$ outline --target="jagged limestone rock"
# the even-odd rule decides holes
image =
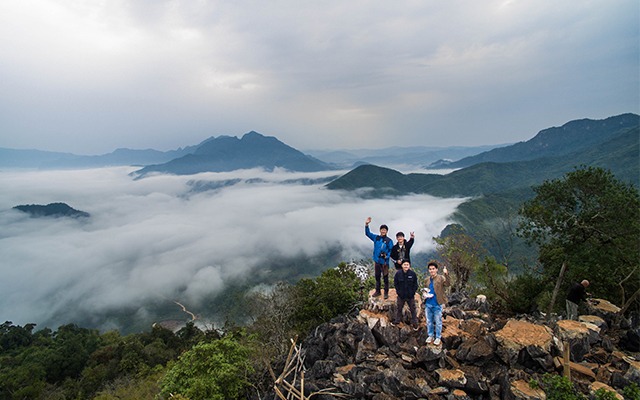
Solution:
[[[507,398],[507,399],[512,400],[546,400],[546,395],[542,389],[538,388],[532,388],[529,383],[522,380],[518,380],[511,382]]]
[[[532,323],[526,321],[510,319],[504,327],[499,331],[495,332],[494,336],[498,344],[496,353],[508,366],[524,366],[523,363],[531,359],[537,361],[544,370],[549,370],[552,363],[552,358],[550,354],[554,342],[552,332],[549,327]]]
[[[426,331],[423,322],[416,332],[404,322],[396,326],[389,325],[390,300],[380,298],[374,301],[379,312],[369,308],[362,310],[354,317],[340,317],[318,327],[310,333],[303,344],[305,351],[305,387],[316,389],[331,388],[352,398],[373,399],[390,399],[457,398],[454,393],[474,399],[532,399],[545,398],[535,391],[527,392],[526,387],[513,386],[513,382],[539,380],[544,373],[561,373],[563,365],[562,355],[563,341],[568,342],[571,350],[582,355],[583,361],[570,363],[572,379],[582,393],[588,395],[591,383],[599,382],[618,390],[640,379],[640,367],[635,357],[618,349],[618,338],[605,336],[597,318],[585,318],[582,322],[572,321],[549,322],[536,320],[534,316],[526,316],[527,320],[493,320],[492,315],[486,318],[477,316],[474,311],[463,311],[455,306],[446,308],[441,346],[425,345]],[[572,341],[589,345],[581,349],[572,348]],[[467,303],[462,298],[460,304]],[[326,400],[334,397],[321,397]]]
[[[600,328],[593,324],[585,322],[581,322],[570,320],[562,320],[557,322],[555,331],[560,340],[568,343],[571,349],[571,360],[577,362],[581,362],[584,358],[584,356],[590,352],[592,345],[598,342],[600,338]]]

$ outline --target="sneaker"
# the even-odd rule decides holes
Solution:
[[[418,331],[419,327],[417,323],[413,323],[412,326],[412,327],[414,331]]]
[[[390,323],[392,326],[396,326],[400,323],[394,321],[390,321]]]
[[[429,344],[431,344],[434,340],[435,339],[431,336],[430,336],[426,339],[426,343]]]
[[[434,342],[434,345],[439,346],[441,344],[441,340],[440,338],[436,338]]]
[[[373,297],[379,297],[381,294],[381,292],[377,291],[373,294]]]

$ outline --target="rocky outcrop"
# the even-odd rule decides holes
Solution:
[[[365,307],[356,314],[337,318],[316,328],[301,345],[305,354],[305,391],[310,393],[329,388],[350,398],[375,399],[499,399],[546,399],[543,390],[528,385],[533,380],[540,380],[544,373],[561,373],[566,364],[569,368],[574,385],[586,396],[601,388],[619,391],[631,382],[640,383],[640,362],[637,354],[621,351],[615,342],[605,334],[613,317],[607,314],[582,316],[580,321],[560,321],[548,323],[534,320],[494,318],[489,312],[486,302],[481,299],[455,299],[455,305],[444,308],[442,346],[427,345],[423,308],[419,308],[420,328],[416,331],[409,325],[410,316],[406,308],[403,313],[404,321],[395,327],[390,321],[396,310],[395,293],[391,290],[389,299],[371,297]],[[313,396],[316,400],[338,398],[327,394]],[[565,345],[570,349],[570,360],[563,360]]]

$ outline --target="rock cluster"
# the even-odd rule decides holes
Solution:
[[[619,340],[612,339],[607,333],[616,311],[603,311],[598,315],[583,315],[578,322],[562,320],[551,322],[537,321],[530,317],[517,319],[499,319],[492,316],[484,299],[471,299],[453,296],[450,305],[443,311],[443,344],[439,346],[425,344],[427,336],[422,308],[420,328],[415,332],[408,323],[409,319],[408,310],[404,310],[405,321],[395,327],[389,323],[395,312],[395,294],[392,289],[388,300],[370,297],[367,305],[355,315],[340,317],[318,327],[308,335],[302,345],[305,356],[305,392],[311,393],[328,388],[352,398],[381,400],[435,398],[458,399],[546,399],[545,392],[528,384],[533,380],[540,380],[544,373],[562,373],[564,368],[568,368],[575,387],[584,394],[592,394],[600,388],[618,392],[632,381],[640,384],[640,354],[618,348]],[[334,394],[315,395],[313,399],[334,399]],[[564,360],[565,346],[570,350],[570,360]]]

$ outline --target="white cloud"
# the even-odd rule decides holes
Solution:
[[[168,149],[193,144],[209,136],[224,134],[240,135],[253,129],[276,137],[297,148],[353,148],[390,146],[400,139],[422,145],[472,145],[514,142],[531,138],[537,131],[578,118],[599,118],[640,110],[638,1],[628,0],[618,2],[546,1],[405,1],[393,3],[327,1],[318,3],[234,1],[115,1],[86,3],[69,0],[28,0],[0,3],[0,75],[4,80],[0,98],[0,147],[36,148],[94,154],[108,152],[118,147]]]
[[[147,303],[175,299],[197,305],[204,296],[218,293],[230,283],[237,283],[261,270],[271,257],[316,256],[340,243],[345,260],[369,258],[372,243],[364,236],[364,221],[368,215],[374,217],[373,226],[384,223],[390,226],[392,235],[399,230],[416,232],[415,253],[434,248],[430,238],[439,233],[461,200],[414,195],[398,199],[363,200],[346,193],[328,190],[319,185],[281,184],[283,180],[306,177],[319,178],[330,173],[308,174],[251,170],[232,173],[206,173],[195,176],[158,175],[135,181],[128,176],[129,167],[75,171],[0,171],[0,224],[3,228],[0,238],[0,253],[4,255],[0,267],[3,278],[0,283],[0,319],[20,324],[31,322],[64,323],[83,315],[95,315],[128,307],[143,308]],[[11,207],[21,204],[43,204],[59,201],[91,214],[90,220],[50,219],[31,219]],[[242,183],[216,190],[191,194],[190,180],[227,180],[235,177],[244,179],[261,178],[263,183]]]

